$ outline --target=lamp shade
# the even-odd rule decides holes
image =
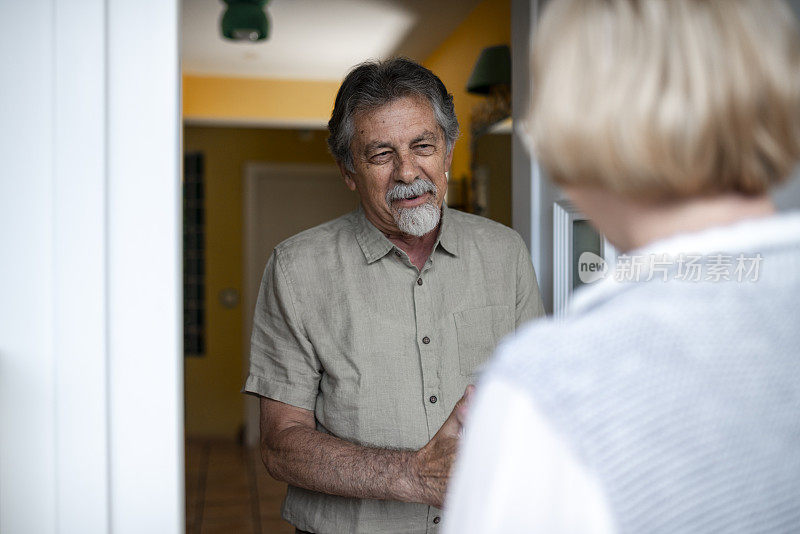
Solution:
[[[467,91],[471,93],[487,95],[491,92],[492,87],[500,85],[505,85],[510,86],[511,80],[511,65],[510,50],[507,45],[498,45],[496,46],[488,47],[482,50],[472,72],[467,84]]]
[[[222,18],[221,25],[222,35],[226,38],[233,40],[248,41],[257,41],[266,39],[269,32],[269,22],[264,9],[267,0],[225,0],[227,8]]]

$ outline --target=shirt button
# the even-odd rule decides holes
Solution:
[[[430,338],[428,336],[424,336],[422,340],[423,344],[427,344],[426,345],[430,343]]]
[[[438,400],[436,396],[435,395],[431,395],[433,396],[430,396],[429,401],[433,404],[435,404],[437,401]]]
[[[423,281],[422,278],[418,278],[417,281],[417,285],[423,285]]]
[[[433,523],[436,524],[440,523],[440,519],[441,520],[439,516],[437,516],[433,518]]]

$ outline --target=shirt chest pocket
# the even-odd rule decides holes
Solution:
[[[454,313],[458,346],[460,373],[465,376],[470,376],[475,372],[477,367],[487,361],[494,351],[499,341],[514,330],[514,317],[509,306],[498,305],[469,309]]]

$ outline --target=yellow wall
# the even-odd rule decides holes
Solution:
[[[329,119],[339,82],[331,81],[276,80],[262,79],[206,77],[183,75],[183,111],[185,119],[193,119],[271,121],[276,123],[296,121],[323,124]],[[456,145],[451,175],[457,181],[469,175],[470,156],[469,151],[469,133],[471,108],[485,97],[467,94],[466,83],[481,50],[488,46],[510,43],[510,0],[483,0],[462,23],[423,63],[440,77],[454,97],[456,113],[460,121],[462,134]]]
[[[223,308],[218,299],[219,290],[231,287],[242,293],[243,285],[242,208],[242,165],[247,161],[333,163],[325,145],[326,131],[300,132],[294,130],[197,127],[185,127],[184,132],[184,148],[186,152],[201,151],[205,154],[206,234],[206,310],[207,332],[205,357],[185,358],[186,431],[188,435],[234,438],[243,421],[242,370],[242,342],[243,312],[241,304],[233,309]]]
[[[263,79],[204,77],[183,75],[183,114],[185,119],[221,119],[225,120],[238,119],[253,121],[259,120],[279,122],[298,121],[323,124],[329,120],[339,82],[323,81],[277,80]]]
[[[441,46],[424,61],[424,65],[437,74],[454,97],[455,109],[461,128],[461,137],[456,144],[451,172],[451,177],[459,181],[470,174],[469,134],[470,124],[470,113],[473,106],[485,98],[467,93],[466,85],[475,63],[482,49],[488,46],[511,43],[510,21],[511,11],[510,0],[484,0],[473,10],[459,27],[443,42]]]

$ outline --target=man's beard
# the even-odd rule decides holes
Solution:
[[[386,193],[386,200],[396,224],[402,233],[420,237],[432,231],[438,226],[441,214],[440,208],[435,204],[435,200],[413,208],[394,208],[393,200],[406,199],[422,195],[432,191],[434,200],[439,192],[431,180],[419,177],[410,184],[399,183]]]

